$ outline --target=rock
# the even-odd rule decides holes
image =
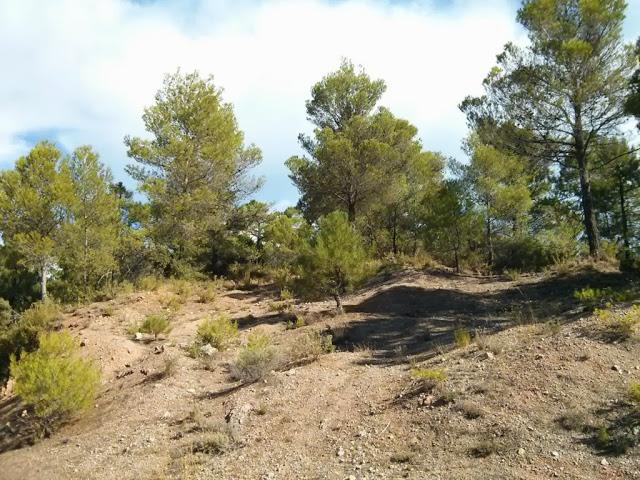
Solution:
[[[80,347],[85,347],[86,345],[86,343],[83,339],[80,343]]]
[[[212,345],[208,343],[200,347],[200,351],[203,355],[208,356],[212,356],[219,351],[218,350],[218,349],[212,346]]]
[[[609,462],[605,459],[607,458],[605,458],[601,460],[600,464],[603,466],[608,466],[609,464]]]
[[[484,360],[490,360],[494,358],[496,356],[492,353],[494,352],[486,351],[481,355],[481,359]]]
[[[623,372],[622,368],[618,365],[614,365],[612,366],[612,370],[613,370],[619,373],[623,373]]]
[[[552,451],[551,453],[553,457],[558,458],[560,456],[559,452],[555,451]]]
[[[142,341],[144,339],[144,335],[140,332],[136,332],[135,335],[135,340],[138,341]]]
[[[159,354],[163,353],[165,349],[164,345],[156,345],[155,347],[154,345],[153,353],[155,354]]]
[[[345,453],[343,448],[341,447],[339,447],[337,451],[337,456],[339,457],[343,457]]]
[[[522,456],[526,453],[525,452],[524,448],[519,448],[517,454],[518,452],[518,455]]]

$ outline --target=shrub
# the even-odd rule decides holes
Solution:
[[[503,346],[498,339],[488,335],[477,329],[475,333],[474,341],[479,349],[481,350],[490,352],[496,355],[500,354],[503,350]]]
[[[182,305],[186,302],[186,297],[171,293],[165,296],[161,300],[161,304],[166,308],[171,311],[175,311],[179,310]]]
[[[278,353],[267,335],[260,333],[253,333],[249,335],[246,347],[240,351],[235,361],[231,366],[231,373],[234,378],[247,382],[255,381],[260,379],[277,366],[278,362]]]
[[[321,355],[325,353],[331,353],[336,350],[333,344],[331,335],[323,335],[318,331],[311,331],[297,337],[291,345],[289,349],[289,356],[292,361],[299,361],[307,359],[315,360]]]
[[[171,329],[169,318],[166,314],[153,314],[146,316],[143,322],[140,326],[138,331],[142,333],[146,333],[153,334],[155,339],[157,339],[158,335],[165,333],[169,333]]]
[[[145,276],[140,278],[136,282],[136,286],[139,290],[148,291],[154,291],[158,290],[162,283],[162,281],[159,277],[155,276]]]
[[[210,317],[202,321],[198,327],[197,332],[197,341],[202,345],[209,343],[214,347],[220,350],[225,350],[230,342],[238,335],[238,324],[230,319],[227,315],[221,314],[214,318]]]
[[[639,403],[640,403],[640,381],[634,381],[630,383],[629,390],[629,395],[634,402]]]
[[[507,278],[512,281],[519,281],[522,276],[522,272],[518,269],[507,269],[504,273]]]
[[[204,284],[200,290],[198,298],[198,302],[206,304],[215,301],[218,295],[218,288],[217,284],[213,283]]]
[[[29,309],[22,313],[20,320],[21,324],[40,330],[51,328],[62,320],[62,316],[59,307],[54,303],[50,301],[41,301],[33,304]]]
[[[598,319],[602,321],[606,328],[613,334],[624,339],[630,338],[635,332],[636,325],[640,322],[640,307],[635,305],[623,312],[615,312],[609,309],[596,309],[595,314]]]
[[[269,303],[269,311],[281,313],[286,311],[290,308],[290,304],[288,302],[284,301],[275,301]]]
[[[163,359],[162,369],[160,375],[162,378],[174,376],[176,374],[178,365],[178,361],[177,357],[173,356],[165,356]]]
[[[446,380],[446,375],[443,370],[431,368],[413,367],[410,372],[412,378],[419,381],[425,389],[431,389],[442,382]]]
[[[479,418],[484,415],[484,411],[481,407],[474,403],[469,401],[462,401],[455,404],[455,409],[462,414],[464,417],[470,420]]]
[[[468,346],[471,342],[471,335],[469,331],[465,328],[458,328],[454,330],[454,336],[456,345],[461,348]]]
[[[24,354],[20,360],[12,359],[10,370],[15,382],[14,391],[27,403],[33,405],[36,415],[45,419],[59,419],[89,408],[94,400],[100,379],[99,371],[92,362],[81,357],[79,349],[69,332],[52,332],[43,334],[39,338],[39,346],[36,351]]]
[[[292,292],[288,289],[287,288],[283,288],[280,293],[280,299],[283,301],[287,302],[293,300],[293,296]]]
[[[36,350],[38,346],[38,337],[41,333],[53,330],[59,325],[62,317],[58,308],[53,302],[45,301],[47,302],[38,302],[34,304],[19,317],[17,321],[4,331],[0,331],[0,384],[8,378],[10,361],[11,356],[18,358],[24,353]]]

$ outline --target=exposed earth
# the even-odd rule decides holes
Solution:
[[[160,310],[168,291],[139,292],[65,313],[65,325],[82,341],[83,351],[101,365],[104,385],[93,410],[32,445],[28,411],[10,394],[0,401],[0,476],[3,480],[60,479],[516,479],[640,479],[640,414],[626,396],[629,381],[640,379],[640,346],[634,339],[623,341],[603,336],[601,322],[572,297],[574,290],[587,286],[623,286],[630,281],[618,272],[586,271],[564,275],[526,276],[516,279],[457,275],[440,271],[403,270],[375,280],[345,300],[345,315],[333,315],[330,301],[295,305],[309,325],[287,329],[288,315],[271,311],[277,292],[271,286],[223,290],[211,304],[198,303],[194,294],[173,317],[173,331],[156,341],[138,342],[126,330],[131,323]],[[243,384],[230,378],[228,364],[233,361],[250,331],[260,330],[269,334],[283,352],[295,344],[304,333],[314,329],[332,333],[336,351],[270,374],[256,383]],[[240,337],[230,349],[217,353],[207,362],[189,357],[184,349],[193,341],[198,323],[206,315],[227,312],[239,321]],[[430,390],[409,374],[413,367],[442,369],[447,378]],[[459,327],[481,332],[479,340],[465,347],[455,348],[452,332]],[[161,375],[168,358],[175,359],[175,374]]]

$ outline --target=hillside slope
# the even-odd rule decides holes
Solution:
[[[2,431],[0,470],[2,479],[161,479],[165,478],[234,479],[453,479],[640,478],[639,440],[640,416],[626,396],[629,381],[640,378],[640,348],[634,340],[620,342],[601,336],[602,325],[571,298],[573,290],[589,285],[624,285],[627,279],[616,273],[591,272],[565,277],[528,277],[515,281],[409,270],[377,282],[348,299],[344,316],[332,317],[328,301],[297,306],[311,325],[287,330],[286,315],[270,312],[274,294],[267,288],[225,291],[212,304],[199,304],[192,297],[180,307],[168,338],[148,343],[134,341],[126,332],[128,324],[160,309],[166,291],[136,293],[108,303],[91,304],[66,316],[65,324],[82,340],[84,351],[102,365],[104,389],[90,413],[35,445],[16,447],[30,443],[18,400],[6,397],[0,404]],[[337,351],[269,375],[259,382],[244,385],[230,379],[228,366],[251,331],[266,331],[284,352],[312,328],[332,332]],[[240,341],[205,364],[188,356],[184,349],[193,339],[199,320],[209,313],[227,312],[239,321]],[[410,375],[411,367],[442,369],[447,378],[431,391]],[[477,344],[451,349],[452,331],[458,327],[485,332]],[[162,377],[166,357],[175,358],[177,373]]]

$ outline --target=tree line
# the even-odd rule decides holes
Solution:
[[[246,279],[259,274],[306,293],[332,295],[340,308],[340,296],[379,261],[426,255],[459,271],[537,270],[582,256],[618,258],[624,268],[637,269],[640,234],[640,155],[625,131],[634,116],[640,122],[640,45],[625,44],[621,35],[627,4],[622,0],[524,0],[516,18],[530,36],[526,47],[507,44],[483,82],[484,95],[464,99],[460,105],[470,128],[462,146],[469,160],[464,162],[424,149],[416,127],[381,104],[387,86],[347,60],[313,86],[305,108],[314,133],[298,137],[304,154],[286,160],[291,179],[301,193],[297,207],[278,212],[266,203],[248,199],[262,186],[251,170],[262,161],[259,147],[246,144],[230,104],[224,102],[221,88],[197,73],[171,73],[142,117],[148,136],[123,139],[131,161],[126,171],[137,183],[138,196],[116,181],[91,146],[80,146],[67,156],[50,141],[42,141],[0,176],[0,292],[17,310],[48,294],[64,302],[92,298],[148,275],[191,277],[224,274]]]

